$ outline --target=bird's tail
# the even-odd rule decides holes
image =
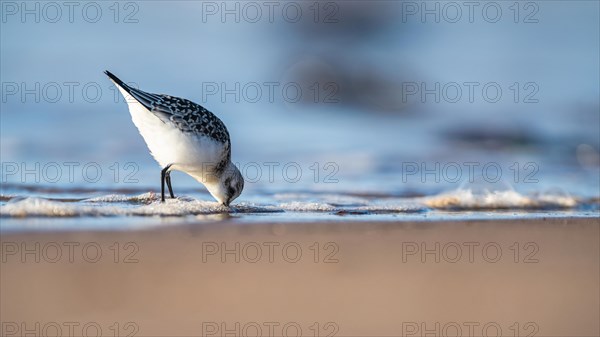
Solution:
[[[116,76],[109,71],[105,69],[104,73],[117,85],[123,89],[128,93],[131,93],[131,88],[125,83]]]
[[[147,93],[143,91],[136,88],[130,86],[125,83],[113,74],[107,70],[104,73],[113,81],[125,99],[128,104],[135,102],[142,104],[145,108],[149,110],[153,110],[153,106],[156,101],[160,99],[159,95]]]

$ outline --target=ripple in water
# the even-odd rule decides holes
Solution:
[[[333,216],[346,215],[358,215],[428,213],[438,210],[449,211],[516,210],[577,210],[598,211],[600,202],[596,199],[582,199],[562,193],[540,193],[532,195],[523,195],[513,190],[473,192],[469,189],[460,189],[430,196],[409,198],[389,197],[367,198],[353,195],[331,194],[290,193],[273,195],[268,202],[239,202],[228,208],[214,201],[201,200],[187,196],[181,196],[175,199],[168,199],[163,204],[157,194],[150,192],[132,195],[122,194],[112,194],[89,198],[48,198],[32,196],[27,197],[6,195],[1,195],[0,215],[4,218],[20,218],[43,217],[61,218],[70,217],[123,217],[128,216],[146,217],[150,216],[169,217],[179,217],[206,214],[261,214],[282,213],[286,214],[303,213],[325,214]]]

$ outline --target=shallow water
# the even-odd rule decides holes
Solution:
[[[447,135],[434,125],[439,121],[428,116],[389,116],[355,115],[342,119],[343,127],[330,131],[333,135],[318,146],[322,126],[317,125],[311,142],[306,142],[306,133],[292,131],[284,138],[258,132],[249,143],[233,140],[233,158],[246,180],[244,192],[228,209],[217,204],[200,184],[184,173],[172,172],[175,199],[160,203],[160,172],[122,106],[124,137],[131,142],[112,150],[88,152],[92,142],[67,157],[42,154],[35,160],[20,146],[2,145],[7,149],[3,169],[0,197],[1,229],[5,231],[57,229],[128,229],[233,219],[242,223],[265,221],[339,221],[481,219],[555,217],[600,217],[600,167],[594,137],[594,125],[580,124],[583,133],[573,140],[555,139],[554,134],[525,132],[518,137],[509,129],[480,133],[459,129]],[[288,114],[270,122],[274,130],[302,127]],[[559,122],[562,117],[558,112],[539,122],[541,126]],[[514,138],[533,137],[527,145],[515,145]],[[318,118],[336,120],[341,116],[324,114]],[[419,127],[435,131],[410,133]],[[272,137],[282,144],[266,146],[260,144],[273,142]],[[374,125],[373,129],[361,128],[367,123]],[[410,134],[398,134],[398,126]],[[102,155],[98,160],[89,154]],[[112,141],[104,138],[100,143]]]
[[[0,198],[1,230],[6,231],[57,229],[133,229],[187,223],[213,222],[223,220],[233,220],[245,223],[268,221],[368,221],[429,220],[515,219],[549,217],[600,217],[600,200],[596,198],[584,198],[561,194],[522,194],[513,190],[499,191],[474,191],[470,189],[458,189],[430,195],[417,196],[377,195],[323,192],[279,193],[257,197],[242,198],[227,208],[212,200],[209,195],[199,193],[181,196],[161,202],[160,195],[154,192],[146,192],[115,190],[114,194],[106,190],[51,190],[34,187],[12,186],[11,193],[2,194]]]
[[[92,24],[73,22],[29,24],[12,17],[2,27],[2,81],[26,88],[63,88],[63,95],[56,101],[40,90],[36,93],[17,92],[3,97],[0,118],[1,143],[0,220],[1,230],[83,228],[133,228],[233,218],[242,221],[346,220],[451,219],[556,216],[598,217],[600,192],[600,114],[598,92],[598,2],[589,1],[553,1],[536,3],[540,11],[535,24],[515,23],[510,14],[494,25],[481,20],[456,24],[397,20],[403,2],[340,2],[340,25],[321,25],[259,22],[255,24],[198,20],[202,2],[140,2],[137,24],[115,24],[111,19]],[[201,185],[183,173],[172,173],[176,199],[158,202],[159,170],[134,126],[125,104],[103,73],[104,68],[145,90],[185,97],[205,106],[225,122],[232,137],[232,157],[246,179],[245,191],[229,210],[217,205]],[[206,84],[225,84],[227,88],[267,82],[306,84],[335,83],[339,90],[334,103],[310,99],[291,102],[279,93],[272,101],[264,96],[256,103],[243,95],[207,94]],[[499,84],[504,93],[501,100],[491,103],[479,94],[473,102],[431,98],[400,100],[404,83],[424,83],[428,86],[470,82]],[[170,48],[157,48],[140,59],[138,45],[185,46],[187,53],[173,53]],[[98,100],[91,100],[80,90],[87,82],[100,89]],[[523,102],[527,82],[538,88],[534,102]],[[72,98],[63,83],[79,83]],[[137,36],[134,44],[121,36]],[[515,97],[515,84],[524,91]],[[506,2],[504,13],[513,13]],[[176,23],[163,18],[178,18]],[[313,93],[308,85],[304,93]]]

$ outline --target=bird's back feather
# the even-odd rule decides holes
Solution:
[[[109,71],[104,72],[114,83],[131,96],[148,110],[165,123],[171,124],[184,133],[192,133],[206,136],[216,141],[224,143],[229,147],[229,134],[227,129],[223,122],[215,115],[200,105],[186,99],[171,96],[163,94],[156,94],[148,93],[130,86],[125,83]]]

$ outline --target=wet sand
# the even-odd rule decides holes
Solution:
[[[266,336],[329,336],[596,336],[600,335],[600,224],[598,219],[520,220],[427,222],[382,222],[247,224],[224,222],[139,231],[109,232],[71,232],[2,234],[2,259],[0,276],[2,335],[60,335],[149,336],[223,336],[227,335]]]

